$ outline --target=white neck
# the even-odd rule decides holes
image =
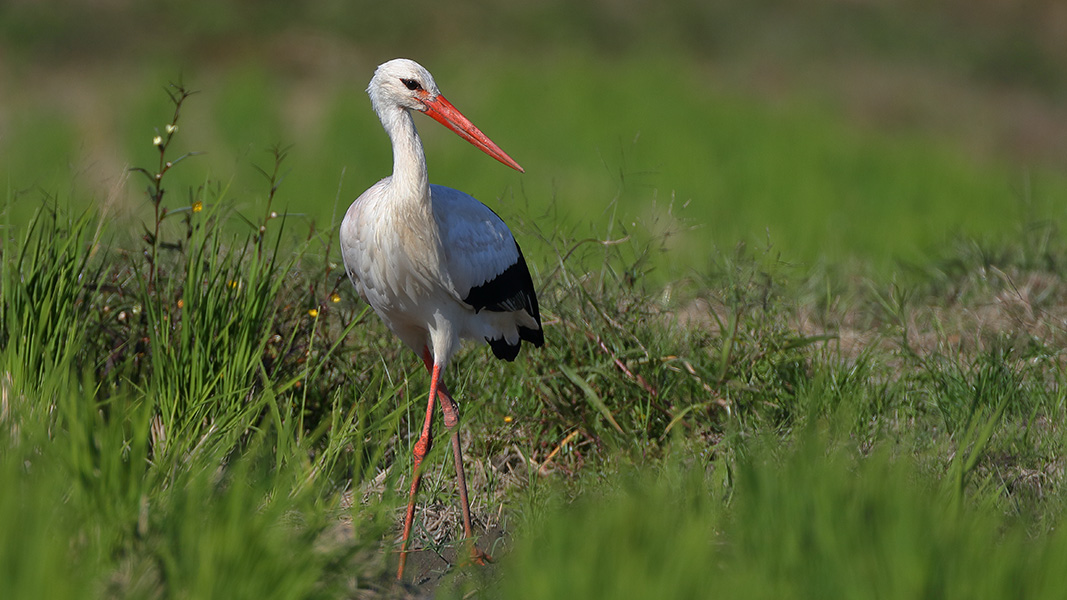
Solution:
[[[418,200],[425,200],[429,198],[429,187],[427,170],[424,152],[410,110],[394,105],[385,109],[379,116],[385,129],[391,138],[394,160],[392,179],[390,184],[394,191],[394,197]]]

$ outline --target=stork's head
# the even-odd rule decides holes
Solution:
[[[398,58],[382,64],[378,67],[367,89],[375,110],[379,112],[390,105],[423,112],[427,112],[427,103],[436,99],[440,92],[431,74],[423,67],[414,61],[408,59]]]
[[[413,110],[425,113],[500,162],[521,172],[525,171],[455,108],[440,92],[432,76],[424,67],[409,59],[398,58],[382,64],[378,67],[367,89],[374,109],[388,131],[390,127],[391,114],[396,109]]]

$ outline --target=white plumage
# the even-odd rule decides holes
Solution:
[[[535,298],[531,289],[508,289],[495,300],[510,311],[491,311],[467,301],[473,289],[490,284],[514,264],[525,266],[515,240],[503,221],[485,205],[458,190],[436,185],[429,186],[429,196],[415,199],[419,204],[405,205],[414,200],[390,192],[389,177],[367,190],[349,209],[341,229],[343,259],[356,289],[400,339],[420,356],[427,346],[436,362],[445,367],[457,348],[459,339],[489,340],[502,339],[510,346],[520,346],[520,326],[532,331],[540,331]]]
[[[541,347],[543,340],[538,305],[530,274],[520,250],[507,226],[492,210],[464,192],[428,183],[424,153],[410,111],[424,112],[504,164],[522,172],[522,168],[474,126],[442,96],[429,72],[413,61],[398,58],[379,66],[367,90],[372,104],[393,144],[394,172],[364,192],[350,207],[340,228],[341,249],[347,272],[360,296],[369,303],[390,329],[423,360],[431,376],[430,395],[422,434],[415,447],[415,470],[405,523],[398,576],[402,578],[422,460],[432,441],[431,425],[435,398],[440,398],[446,425],[453,430],[453,444],[467,539],[472,536],[459,441],[454,428],[458,420],[457,407],[439,378],[464,338],[488,342],[497,357],[513,361],[524,340]],[[474,559],[486,558],[471,545]]]

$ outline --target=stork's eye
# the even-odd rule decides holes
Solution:
[[[401,79],[401,81],[408,89],[412,91],[421,90],[422,88],[421,84],[417,81],[412,79]]]

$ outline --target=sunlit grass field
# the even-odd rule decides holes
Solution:
[[[973,155],[950,141],[917,131],[887,132],[854,127],[845,117],[799,92],[781,102],[763,102],[721,83],[713,70],[674,56],[655,56],[606,63],[576,54],[518,67],[489,60],[475,72],[455,60],[426,60],[450,98],[528,170],[523,175],[495,165],[428,119],[417,120],[426,143],[432,179],[491,202],[503,216],[528,218],[547,231],[561,227],[578,235],[608,235],[605,226],[617,222],[625,227],[610,233],[646,241],[666,235],[672,259],[655,258],[658,283],[704,268],[713,254],[740,243],[771,245],[793,260],[809,264],[858,260],[885,274],[903,262],[923,262],[957,237],[1004,241],[1032,223],[1063,220],[1067,181],[1062,170],[1011,163]],[[196,167],[173,175],[181,187],[194,187],[209,179],[240,190],[252,189],[274,146],[292,149],[277,207],[324,227],[337,223],[351,199],[391,170],[390,146],[362,91],[375,65],[365,60],[336,80],[308,88],[256,61],[202,74],[181,74],[185,84],[199,92],[186,117],[204,126],[183,133],[182,151],[208,153]],[[0,147],[0,177],[11,194],[29,199],[18,204],[23,219],[42,194],[95,204],[126,218],[142,218],[139,188],[121,185],[125,172],[149,146],[167,98],[159,91],[181,73],[156,71],[133,85],[115,80],[110,95],[90,101],[91,115],[14,102]],[[544,261],[554,254],[545,244],[528,243],[528,253]],[[240,195],[235,202],[252,212],[262,196]],[[68,93],[97,95],[80,76]]]
[[[0,199],[0,598],[916,598],[1060,598],[1067,567],[1064,362],[1067,175],[1054,151],[1010,152],[969,127],[932,121],[920,108],[950,87],[960,115],[990,117],[994,83],[1058,103],[1061,74],[1040,34],[1019,41],[973,24],[956,27],[933,7],[896,15],[827,1],[789,7],[678,2],[635,14],[606,1],[595,6],[502,4],[496,12],[415,3],[426,19],[400,24],[391,12],[312,2],[295,17],[271,2],[246,19],[237,4],[193,1],[182,10],[108,7],[54,17],[30,4],[0,8]],[[353,294],[339,263],[335,228],[352,198],[391,169],[389,145],[362,91],[378,61],[407,53],[431,69],[447,97],[528,171],[512,173],[427,119],[418,118],[433,181],[474,193],[510,223],[534,271],[545,323],[546,347],[504,364],[480,346],[462,352],[446,376],[460,406],[478,542],[497,559],[484,568],[455,561],[460,529],[447,443],[432,449],[420,500],[408,579],[394,583],[398,527],[428,383],[420,365]],[[878,97],[877,120],[811,82],[832,68],[857,68],[841,55],[868,67],[889,60],[888,79],[921,63],[946,83]],[[197,92],[174,106],[175,82]],[[837,84],[854,92],[872,80],[843,78]]]

